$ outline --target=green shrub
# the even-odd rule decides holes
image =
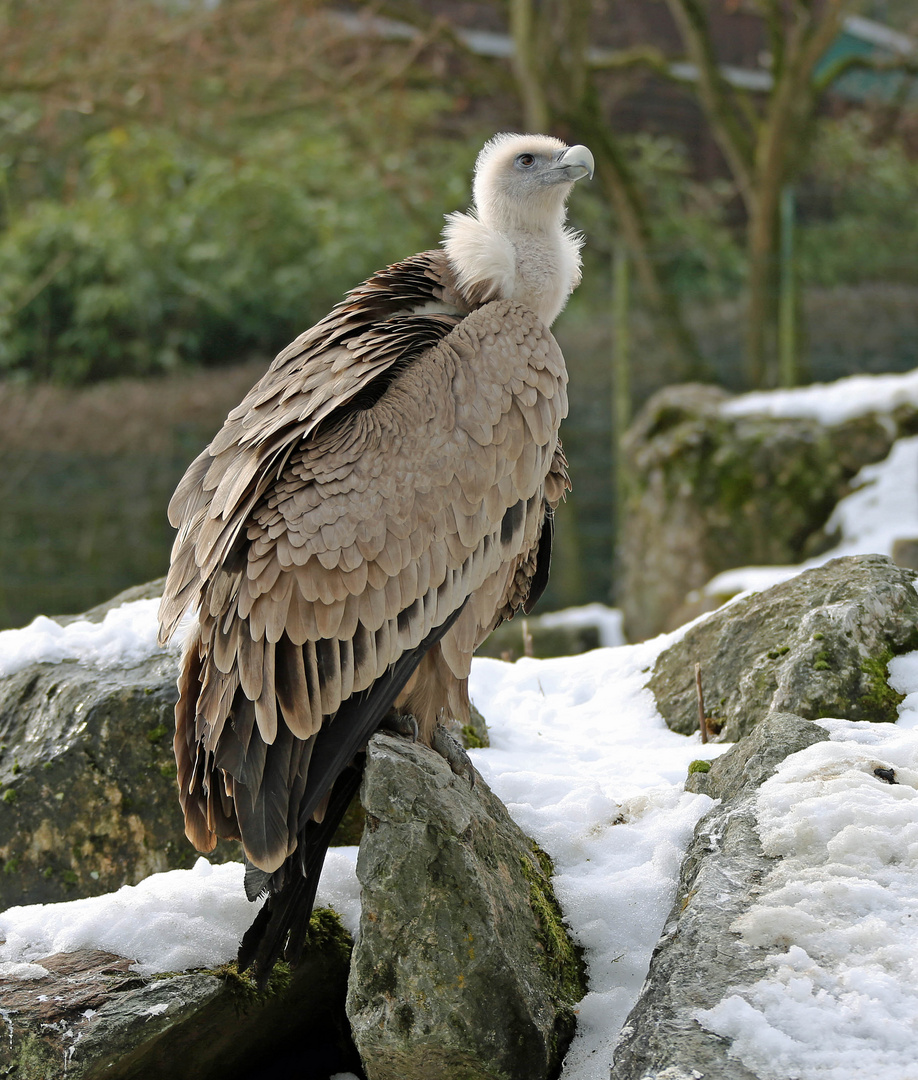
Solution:
[[[804,216],[799,234],[800,260],[800,280],[809,285],[836,286],[875,281],[904,284],[918,284],[918,199],[918,161],[910,157],[903,138],[890,138],[878,145],[871,137],[871,120],[865,113],[856,113],[837,121],[825,121],[820,127],[802,193],[804,208],[808,201],[812,208],[808,219]]]
[[[437,236],[443,204],[434,169],[425,189],[400,200],[384,172],[405,183],[432,170],[430,160],[415,168],[416,150],[394,147],[382,170],[374,154],[360,155],[357,143],[341,134],[277,130],[252,137],[233,157],[191,146],[165,131],[120,127],[90,140],[78,193],[68,204],[34,200],[0,237],[0,372],[78,382],[125,374],[143,374],[197,364],[224,364],[255,350],[272,354],[320,316],[367,273]],[[450,167],[447,154],[438,167]]]

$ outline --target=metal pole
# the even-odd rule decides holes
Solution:
[[[613,289],[612,304],[614,325],[613,333],[611,419],[612,423],[613,501],[612,506],[615,525],[613,536],[620,534],[628,488],[628,469],[622,447],[623,439],[631,420],[630,353],[629,320],[630,267],[626,245],[620,241],[614,248],[612,283]]]
[[[796,280],[794,242],[795,214],[795,194],[792,186],[786,185],[782,188],[780,203],[780,270],[778,320],[778,386],[787,388],[795,386],[799,380],[797,348]]]

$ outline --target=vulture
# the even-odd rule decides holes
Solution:
[[[160,639],[167,643],[188,609],[194,612],[181,663],[174,744],[186,836],[198,850],[210,853],[220,838],[242,841],[248,899],[267,898],[239,947],[240,970],[252,965],[261,986],[281,956],[295,964],[302,952],[323,859],[333,832],[360,784],[363,752],[371,735],[386,723],[444,754],[457,772],[472,767],[441,722],[468,723],[468,678],[473,651],[501,621],[532,606],[547,582],[554,510],[570,486],[558,429],[567,409],[565,363],[549,328],[579,281],[581,237],[565,226],[566,202],[575,181],[594,172],[590,150],[543,135],[498,134],[482,148],[475,166],[472,211],[447,214],[441,248],[413,255],[371,276],[280,353],[180,481],[168,509],[177,532],[160,611]]]

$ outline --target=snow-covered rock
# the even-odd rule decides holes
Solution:
[[[714,386],[674,386],[655,394],[637,416],[624,444],[629,482],[618,555],[620,571],[618,586],[628,639],[637,640],[680,625],[746,587],[763,587],[763,580],[733,569],[769,567],[767,585],[786,567],[785,576],[837,556],[864,553],[892,554],[896,541],[918,538],[918,448],[914,434],[918,417],[918,372],[905,375],[843,379],[831,385],[732,397]]]
[[[658,657],[649,685],[669,726],[685,734],[698,730],[699,714],[695,667],[699,665],[705,711],[711,727],[723,740],[734,741],[747,734],[770,711],[790,712],[812,720],[825,716],[894,723],[901,698],[887,684],[887,663],[893,656],[918,648],[918,597],[915,571],[900,568],[884,555],[862,555],[836,559],[766,589],[739,597],[699,622]]]
[[[877,1080],[901,1080],[902,1041],[915,1017],[902,967],[918,963],[911,926],[917,851],[911,822],[918,785],[918,652],[892,658],[887,679],[898,700],[896,725],[820,719],[838,758],[805,760],[795,744],[783,766],[779,740],[768,743],[775,775],[758,789],[754,811],[764,850],[746,852],[763,870],[756,880],[768,883],[767,904],[747,896],[723,936],[725,955],[737,962],[756,940],[767,941],[759,968],[738,970],[733,986],[703,1000],[689,1026],[696,1037],[707,1031],[736,1050],[724,1075],[807,1080],[856,1080],[855,1060],[878,1061]],[[715,763],[731,746],[669,731],[647,684],[657,657],[692,630],[684,629],[653,641],[549,660],[475,661],[471,683],[472,697],[490,722],[491,747],[470,752],[476,768],[516,821],[553,859],[555,892],[573,937],[583,948],[589,986],[577,1009],[577,1030],[562,1067],[561,1080],[608,1080],[614,1045],[647,977],[650,959],[679,891],[680,867],[696,825],[727,792],[686,779],[693,761]],[[182,964],[213,967],[233,958],[238,936],[253,911],[242,896],[240,866],[210,867],[203,861],[196,868],[155,875],[140,885],[82,901],[12,909],[0,915],[0,972],[36,1005],[48,1005],[46,963],[57,953],[99,948],[136,962],[115,975],[166,991],[160,975]],[[354,873],[356,849],[338,849],[327,860],[318,902],[333,905],[356,930],[360,889]],[[94,1017],[78,1012],[52,1019],[72,1041],[59,1047],[61,1063],[77,1037],[66,1075],[85,1051]],[[775,1046],[805,1065],[770,1072],[760,1063]],[[832,1009],[842,1016],[850,1000],[867,1020],[841,1034]],[[825,909],[818,915],[829,936],[803,917],[822,891]],[[21,1012],[11,1017],[3,1053],[15,1051]],[[741,742],[731,759],[742,758],[741,772],[749,777],[751,756]],[[825,1019],[809,1026],[802,1017],[825,1006]],[[879,1018],[887,1004],[894,1021],[884,1027]],[[161,1020],[147,1010],[151,1032]],[[843,881],[849,865],[857,887]],[[170,1007],[164,997],[143,1004]],[[836,895],[845,903],[830,911]],[[765,878],[778,865],[782,874]]]
[[[0,906],[63,900],[107,893],[158,872],[191,866],[197,858],[184,836],[183,822],[176,795],[172,740],[178,645],[165,651],[156,645],[156,598],[115,602],[80,618],[56,621],[42,616],[23,629],[0,631],[0,868]],[[225,848],[216,859],[237,857],[234,849]]]

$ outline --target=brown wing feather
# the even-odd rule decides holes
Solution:
[[[557,429],[566,410],[565,372],[560,352],[547,330],[523,308],[501,300],[468,315],[439,343],[406,362],[389,358],[398,369],[368,407],[349,407],[355,391],[367,388],[358,355],[336,412],[324,412],[326,397],[311,415],[283,376],[285,367],[316,346],[314,331],[300,339],[300,352],[288,350],[191,469],[170,509],[180,530],[162,609],[165,633],[195,599],[202,607],[200,630],[186,656],[175,740],[188,835],[199,848],[212,848],[216,835],[240,833],[249,860],[268,873],[279,871],[296,843],[288,815],[295,795],[305,789],[310,756],[299,749],[307,740],[337,738],[333,718],[344,700],[373,686],[400,656],[408,656],[461,608],[462,612],[402,693],[401,704],[417,713],[427,739],[441,710],[466,711],[465,681],[474,648],[495,623],[524,601],[525,568],[534,562],[545,512],[546,480],[557,469]],[[285,428],[277,420],[280,402],[295,403],[293,423]],[[232,791],[229,808],[216,806],[215,791]],[[308,778],[330,790],[336,776]]]
[[[226,560],[245,526],[249,513],[299,442],[335,412],[360,399],[360,395],[392,369],[416,356],[449,332],[467,308],[451,286],[451,273],[442,251],[418,254],[377,274],[352,291],[328,315],[279,354],[262,379],[229,415],[220,432],[188,469],[169,503],[169,522],[178,530],[160,616],[162,641],[171,638],[185,610],[197,600],[201,584]],[[433,313],[421,318],[410,315],[413,309],[435,304],[454,309],[456,314]]]

